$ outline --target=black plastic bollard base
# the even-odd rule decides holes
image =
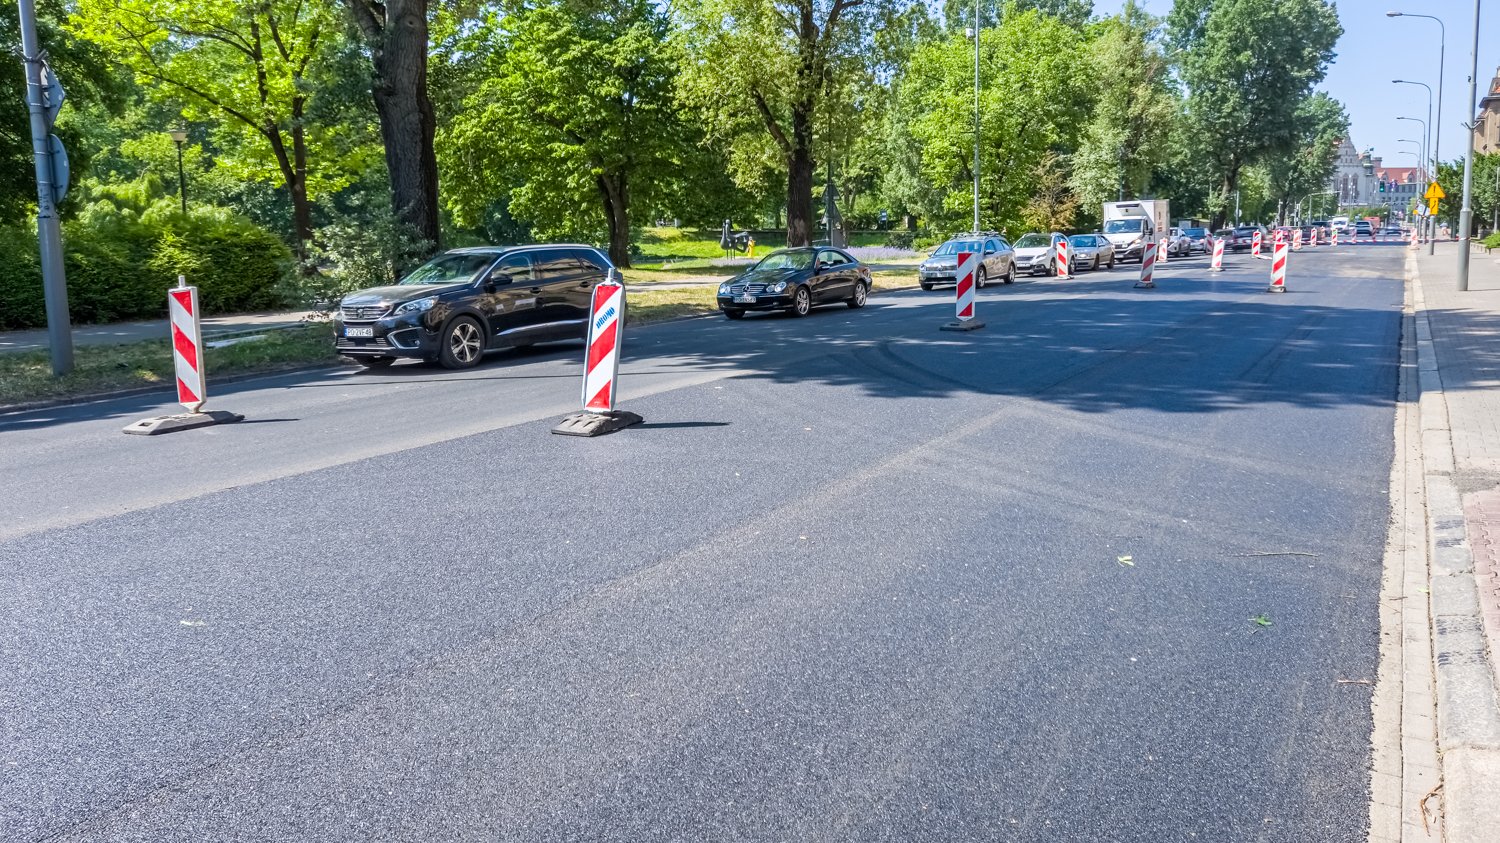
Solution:
[[[939,330],[946,331],[951,331],[966,332],[980,329],[984,327],[984,323],[977,319],[970,319],[968,320],[958,320],[941,326]]]
[[[616,410],[610,413],[581,412],[567,416],[555,427],[551,429],[551,433],[560,435],[586,437],[594,437],[614,432],[642,422],[643,418],[636,413]]]
[[[188,413],[154,417],[140,420],[124,427],[121,432],[128,434],[141,435],[156,435],[242,421],[243,415],[221,410],[199,413]]]

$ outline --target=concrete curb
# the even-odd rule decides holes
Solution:
[[[1407,275],[1412,283],[1420,390],[1419,407],[1431,571],[1429,600],[1432,622],[1432,651],[1436,696],[1436,723],[1442,773],[1444,827],[1447,840],[1463,843],[1491,840],[1500,823],[1500,705],[1481,617],[1474,562],[1468,543],[1462,498],[1453,480],[1454,458],[1448,411],[1420,275],[1414,257],[1407,255]]]

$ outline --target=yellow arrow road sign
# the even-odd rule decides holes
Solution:
[[[1428,201],[1428,211],[1429,215],[1436,215],[1438,208],[1438,198],[1430,198]]]
[[[1445,198],[1446,194],[1438,183],[1434,181],[1429,186],[1424,194],[1424,198],[1431,200],[1437,200]]]

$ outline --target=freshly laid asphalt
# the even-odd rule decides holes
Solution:
[[[145,439],[118,432],[128,421],[173,410],[157,396],[0,417],[0,840],[673,840],[1360,841],[1366,832],[1371,689],[1379,642],[1377,610],[1401,318],[1400,248],[1344,247],[1294,254],[1286,295],[1265,294],[1269,263],[1238,256],[1219,277],[1200,259],[1170,263],[1153,291],[1131,289],[1135,268],[986,289],[978,298],[983,331],[947,334],[951,292],[877,296],[866,310],[672,323],[627,334],[620,406],[643,414],[646,425],[592,441],[547,432],[579,400],[579,345],[497,356],[467,373],[401,364],[383,373],[311,372],[236,384],[209,403],[247,415],[245,423]]]

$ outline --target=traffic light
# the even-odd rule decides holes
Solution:
[[[1385,193],[1387,189],[1386,181],[1382,180],[1379,183],[1379,193]]]

